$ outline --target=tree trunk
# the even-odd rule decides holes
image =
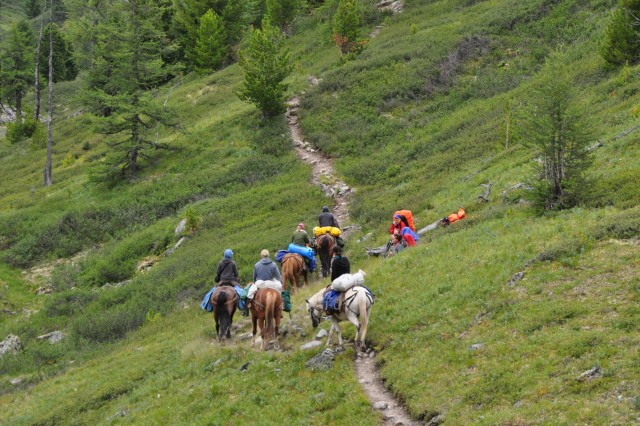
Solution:
[[[52,136],[52,120],[53,98],[53,31],[50,31],[49,38],[49,54],[48,63],[49,67],[48,78],[48,128],[47,151],[46,165],[45,169],[44,184],[45,187],[52,185],[53,182],[52,177],[52,147],[53,143]],[[51,2],[49,22],[51,26],[52,20],[52,4]]]
[[[42,37],[43,33],[44,13],[46,9],[46,0],[44,0],[44,4],[43,8],[41,12],[42,16],[41,20],[37,46],[36,50],[35,61],[35,98],[34,118],[39,121],[40,108],[41,102],[40,92],[41,92],[39,75],[40,71],[39,67],[40,63],[40,58]]]

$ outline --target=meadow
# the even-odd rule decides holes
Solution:
[[[340,177],[356,190],[350,205],[350,224],[359,225],[345,247],[353,266],[367,271],[367,284],[376,295],[368,336],[385,383],[420,422],[443,414],[447,424],[631,424],[640,421],[637,318],[640,217],[640,131],[632,131],[638,120],[639,66],[607,67],[598,51],[612,1],[487,0],[409,1],[398,16],[376,11],[373,1],[365,1],[364,36],[376,26],[383,27],[355,60],[343,61],[329,38],[329,7],[295,21],[289,44],[296,62],[289,93],[301,96],[300,123],[307,140],[333,157]],[[225,248],[233,248],[243,281],[248,281],[261,249],[284,249],[297,222],[314,223],[322,205],[331,203],[310,181],[310,169],[295,158],[284,117],[261,123],[258,111],[234,97],[242,77],[236,64],[206,77],[184,76],[156,93],[177,112],[181,131],[161,136],[174,150],[155,154],[138,180],[110,185],[91,180],[92,171],[103,162],[109,150],[75,98],[83,79],[55,86],[61,99],[56,111],[53,187],[41,187],[44,150],[26,140],[14,145],[0,139],[0,336],[19,335],[25,350],[0,359],[0,424],[90,423],[301,424],[379,424],[379,414],[372,410],[353,374],[353,348],[341,353],[328,373],[308,371],[304,364],[321,349],[301,353],[296,348],[313,337],[303,300],[328,282],[314,283],[294,296],[293,318],[284,317],[283,352],[261,353],[239,339],[223,347],[214,341],[213,320],[198,307]],[[506,141],[505,120],[527,103],[547,60],[559,52],[569,66],[585,112],[603,146],[593,151],[588,190],[580,207],[541,214],[531,205],[529,191],[510,187],[533,180],[536,156],[520,136]],[[400,208],[411,209],[420,228],[463,206],[468,219],[425,234],[417,247],[390,259],[368,258],[364,248],[385,244],[392,212]],[[189,209],[202,219],[197,230],[176,236],[173,230]],[[30,282],[21,271],[48,264],[57,265],[49,276]],[[67,335],[59,345],[50,345],[35,338],[56,329]],[[135,272],[139,261],[151,257],[159,260],[148,272]],[[487,182],[494,184],[487,204],[477,198]],[[170,256],[161,255],[185,235],[188,240]],[[53,288],[51,295],[37,296],[33,291],[42,284]],[[343,326],[346,336],[353,337],[353,327]],[[246,320],[235,335],[249,331]],[[318,85],[309,84],[309,75],[321,79]],[[523,279],[509,283],[518,271]]]

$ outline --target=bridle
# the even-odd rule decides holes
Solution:
[[[321,321],[321,317],[320,315],[316,315],[315,310],[316,312],[315,308],[307,301],[307,303],[309,303],[309,308],[308,310],[310,314],[312,322],[312,326],[315,328],[318,326]]]

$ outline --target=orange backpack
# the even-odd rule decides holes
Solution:
[[[396,215],[401,215],[405,217],[411,230],[416,231],[416,229],[414,223],[412,212],[408,210],[401,210],[394,212],[393,218]]]

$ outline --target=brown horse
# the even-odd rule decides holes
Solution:
[[[231,328],[233,316],[236,310],[238,299],[239,299],[234,287],[227,285],[219,285],[210,298],[213,309],[214,319],[215,319],[217,339],[219,342],[225,339],[231,337]]]
[[[257,329],[257,324],[259,323],[262,339],[261,350],[266,350],[269,343],[274,339],[276,348],[278,347],[277,342],[277,337],[279,333],[279,327],[282,314],[282,299],[281,295],[277,290],[269,288],[262,288],[256,292],[253,300],[251,303],[251,315],[253,327],[253,344],[255,344]]]
[[[330,271],[332,254],[332,249],[336,243],[336,239],[332,235],[328,234],[324,234],[319,236],[316,240],[316,251],[320,258],[321,265],[322,277],[326,277],[330,275]]]
[[[304,260],[301,255],[293,253],[287,253],[282,259],[282,267],[283,289],[287,291],[287,282],[291,283],[291,291],[300,287],[300,277],[304,277],[304,283],[308,286],[308,272],[304,264]]]

